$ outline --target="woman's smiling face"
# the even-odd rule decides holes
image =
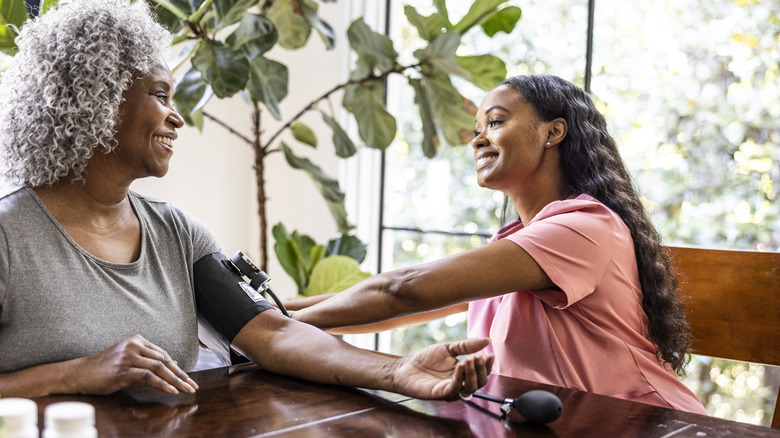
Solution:
[[[124,100],[120,105],[116,138],[118,145],[116,152],[124,166],[131,172],[133,178],[152,176],[162,177],[167,173],[170,159],[173,153],[173,141],[177,138],[176,129],[183,127],[183,120],[173,107],[172,101],[174,89],[171,73],[164,60],[159,60],[157,64],[143,77],[134,81],[132,85],[124,94]]]
[[[538,122],[532,107],[525,101],[520,93],[509,85],[501,85],[489,93],[482,102],[477,112],[475,136],[472,142],[476,164],[478,184],[483,187],[499,190],[510,196],[519,189],[531,187],[537,174],[542,171],[542,162],[547,133],[544,124]]]

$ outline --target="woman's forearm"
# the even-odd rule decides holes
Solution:
[[[426,309],[415,308],[413,299],[403,293],[398,293],[406,279],[395,271],[374,276],[345,291],[336,294],[314,305],[306,307],[294,312],[295,319],[324,329],[377,323],[388,319]]]
[[[404,316],[394,318],[375,323],[350,326],[336,327],[327,330],[329,333],[338,335],[374,333],[410,326],[422,324],[449,316],[458,313],[464,312],[468,310],[468,303],[455,304],[456,305],[430,311],[415,313]],[[290,314],[294,319],[298,319],[297,311]]]
[[[0,374],[0,397],[22,397],[27,398],[45,396],[52,394],[69,394],[76,393],[76,389],[72,384],[73,380],[68,377],[69,370],[74,366],[74,361],[63,362],[40,365],[9,373]]]
[[[486,383],[493,360],[493,355],[474,354],[489,344],[489,339],[472,339],[458,342],[434,345],[408,356],[398,357],[357,348],[333,336],[313,327],[282,316],[276,312],[262,312],[246,324],[233,340],[233,347],[267,370],[321,383],[386,390],[420,398],[454,399],[459,392],[467,395]]]
[[[307,324],[302,324],[273,312],[264,312],[251,320],[235,337],[233,345],[237,350],[265,369],[274,372],[323,383],[391,390],[390,374],[395,358],[384,356],[368,351],[356,348],[333,336]]]
[[[322,294],[313,296],[309,296],[286,301],[283,303],[285,307],[288,311],[296,311],[312,306],[332,297],[337,293],[329,293],[327,294]]]

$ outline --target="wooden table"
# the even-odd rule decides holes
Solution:
[[[528,424],[514,411],[506,421],[500,418],[499,404],[481,400],[447,402],[419,400],[381,391],[369,391],[316,384],[263,371],[249,364],[191,373],[201,389],[194,395],[164,396],[149,392],[120,393],[109,396],[53,396],[36,398],[42,427],[44,406],[57,401],[78,400],[93,404],[96,409],[96,421],[100,437],[277,437],[485,437],[520,436],[545,437],[676,437],[714,438],[780,437],[780,431],[656,407],[568,389],[553,387],[494,375],[482,391],[500,397],[516,397],[531,389],[546,389],[561,397],[564,409],[561,419],[545,426]]]

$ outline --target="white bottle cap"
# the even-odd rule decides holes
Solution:
[[[37,404],[32,400],[21,398],[4,398],[0,400],[0,437],[13,438],[38,438],[38,413]]]
[[[54,403],[47,406],[44,411],[45,428],[43,434],[43,438],[86,438],[97,437],[97,431],[95,427],[95,410],[93,406],[87,403],[81,402],[71,401]]]

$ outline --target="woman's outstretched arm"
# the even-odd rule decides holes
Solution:
[[[453,255],[440,260],[376,275],[343,292],[338,293],[312,306],[293,312],[292,316],[296,319],[325,329],[376,323],[401,316],[445,308],[465,310],[465,307],[451,307],[474,300],[495,296],[518,290],[533,290],[555,286],[542,269],[522,248],[510,241],[500,240],[478,248]]]

